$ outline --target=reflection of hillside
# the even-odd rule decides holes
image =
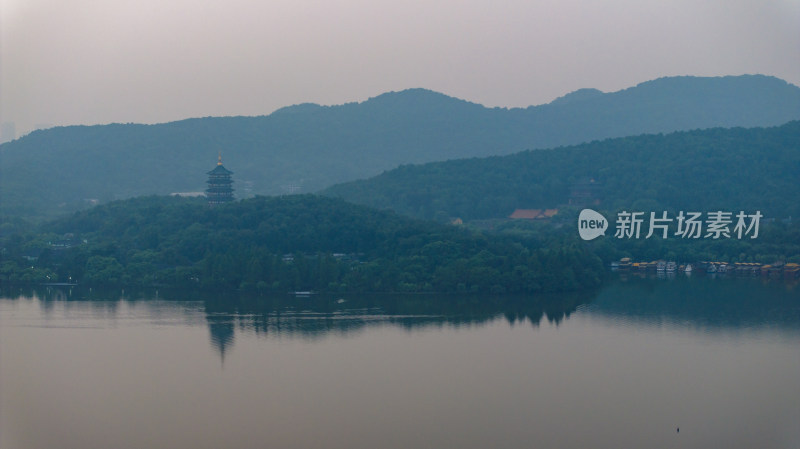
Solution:
[[[249,297],[233,292],[190,291],[184,290],[153,290],[133,291],[85,289],[80,287],[64,288],[37,287],[21,289],[0,289],[0,295],[6,298],[25,300],[38,298],[45,312],[59,302],[68,303],[70,309],[88,310],[97,319],[114,319],[121,303],[143,310],[144,319],[160,324],[173,323],[176,318],[184,325],[195,325],[204,322],[208,326],[211,345],[224,362],[225,355],[233,348],[236,331],[252,332],[265,337],[316,339],[332,334],[344,335],[361,331],[369,327],[384,326],[397,326],[410,330],[441,326],[458,326],[481,325],[502,317],[512,324],[529,323],[537,327],[544,318],[551,323],[558,324],[568,318],[580,305],[590,302],[596,293],[588,292],[519,297],[503,296],[359,295],[341,297],[321,296],[301,298],[285,295],[269,297]]]
[[[557,324],[570,316],[578,306],[591,300],[593,293],[574,293],[548,296],[526,297],[465,297],[414,295],[410,296],[396,295],[353,296],[346,299],[329,297],[295,298],[291,297],[255,298],[230,297],[204,300],[208,318],[220,314],[235,318],[237,327],[268,336],[273,335],[308,338],[322,337],[331,332],[344,333],[358,331],[368,326],[389,324],[403,327],[411,330],[431,326],[449,325],[453,326],[482,324],[502,316],[511,323],[527,322],[537,326],[543,318]]]
[[[591,313],[654,324],[667,323],[679,323],[711,328],[778,327],[800,329],[800,288],[783,282],[771,282],[756,278],[721,278],[715,279],[699,276],[688,278],[681,276],[670,280],[643,279],[632,277],[624,281],[611,282],[601,291],[587,311]]]
[[[212,344],[222,359],[234,343],[234,328],[267,337],[317,339],[332,334],[342,335],[359,332],[369,327],[390,325],[412,330],[436,326],[480,325],[502,316],[511,324],[528,322],[537,327],[543,318],[556,325],[569,317],[579,306],[591,300],[593,293],[578,293],[533,297],[469,297],[410,295],[367,295],[338,298],[326,296],[315,296],[311,298],[297,298],[289,296],[271,297],[245,297],[229,293],[204,295],[203,301]]]
[[[178,323],[191,326],[203,324],[208,326],[211,345],[223,360],[234,344],[236,331],[251,333],[268,338],[320,339],[332,334],[345,335],[380,326],[396,326],[410,330],[449,326],[453,327],[479,325],[501,318],[512,324],[530,324],[537,327],[544,319],[556,325],[567,319],[582,305],[581,311],[591,316],[603,316],[619,321],[652,325],[673,324],[717,330],[774,327],[800,330],[800,290],[782,282],[763,282],[759,279],[713,279],[697,277],[666,280],[632,278],[626,281],[609,282],[601,291],[529,297],[484,297],[417,295],[349,295],[342,297],[318,296],[299,298],[283,295],[271,297],[250,297],[231,292],[171,290],[123,292],[119,290],[100,291],[77,288],[1,288],[0,293],[5,298],[25,300],[37,297],[46,315],[59,302],[70,302],[70,309],[87,312],[96,319],[115,318],[121,303],[139,309],[143,319],[162,324]]]

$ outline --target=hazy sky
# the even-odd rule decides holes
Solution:
[[[203,116],[268,114],[280,107],[303,102],[334,104],[363,100],[387,91],[423,87],[489,106],[525,106],[545,103],[583,86],[611,92],[662,76],[681,75],[713,76],[764,73],[800,85],[800,0],[544,0],[225,0],[0,0],[0,121],[15,121],[18,136],[41,124],[59,125],[122,122],[154,123]]]

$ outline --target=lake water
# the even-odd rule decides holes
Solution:
[[[425,296],[274,298],[245,298],[232,294],[185,292],[102,292],[51,288],[32,290],[5,287],[0,298],[0,446],[4,449],[53,448],[509,448],[800,448],[800,288],[780,282],[765,283],[757,279],[694,279],[615,281],[599,292],[530,298],[490,298]]]

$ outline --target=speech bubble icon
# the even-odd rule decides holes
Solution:
[[[597,212],[591,209],[584,209],[579,213],[578,224],[578,229],[580,237],[584,240],[592,240],[602,235],[604,235],[608,227],[608,222],[604,216]]]

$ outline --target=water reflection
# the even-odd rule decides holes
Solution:
[[[260,337],[321,339],[331,334],[342,336],[358,333],[371,326],[396,325],[410,331],[433,326],[480,326],[502,317],[511,325],[530,325],[537,327],[544,321],[557,325],[567,319],[582,305],[591,302],[597,292],[578,292],[548,295],[483,297],[471,296],[393,295],[363,295],[333,296],[317,295],[307,298],[298,298],[286,295],[274,296],[252,296],[231,292],[169,290],[129,291],[47,287],[19,287],[0,290],[3,297],[14,299],[38,299],[45,317],[52,313],[53,305],[62,302],[70,304],[67,310],[89,310],[93,318],[113,318],[121,302],[130,306],[141,304],[149,309],[150,318],[163,319],[163,307],[153,307],[154,302],[173,304],[171,312],[184,315],[185,323],[196,321],[196,307],[187,307],[188,302],[194,305],[202,304],[202,313],[209,331],[211,345],[223,360],[234,344],[237,332],[253,333]]]
[[[316,296],[310,298],[278,297],[252,297],[230,294],[211,295],[203,299],[204,307],[212,344],[223,359],[233,344],[235,331],[251,332],[261,337],[320,339],[332,334],[339,336],[360,333],[367,327],[389,325],[402,327],[410,331],[433,326],[469,326],[482,325],[503,316],[511,325],[528,323],[537,327],[542,320],[557,324],[568,318],[580,305],[591,301],[594,293],[578,293],[532,297],[438,297],[423,295],[356,295],[344,297]]]
[[[766,281],[758,278],[741,278],[713,279],[705,277],[679,277],[675,279],[657,280],[630,277],[608,284],[594,300],[587,312],[613,318],[622,322],[637,323],[637,325],[658,324],[686,325],[714,330],[730,330],[768,326],[796,330],[800,329],[800,288],[793,284]]]
[[[531,446],[616,448],[623,447],[797,447],[798,398],[800,298],[791,287],[702,278],[692,279],[642,279],[610,283],[601,292],[524,298],[484,298],[427,296],[249,297],[230,292],[10,289],[0,290],[0,341],[4,363],[0,364],[0,446],[6,448],[49,447],[78,448],[107,446],[110,440],[120,447],[451,447],[470,448]]]
[[[222,362],[224,365],[225,356],[226,352],[233,346],[235,334],[235,320],[228,315],[222,314],[206,313],[206,319],[210,333],[211,345],[219,354]]]
[[[530,325],[537,328],[544,321],[558,326],[579,310],[587,315],[605,317],[622,324],[649,325],[674,325],[710,329],[740,329],[766,326],[800,330],[800,295],[794,285],[778,283],[764,283],[757,279],[710,279],[706,278],[646,279],[631,277],[611,282],[599,292],[579,292],[522,297],[508,296],[489,297],[414,295],[380,295],[316,296],[301,298],[286,295],[270,296],[253,296],[232,292],[169,290],[145,290],[129,291],[88,289],[77,287],[20,287],[0,289],[3,297],[15,299],[38,298],[44,317],[53,314],[53,305],[61,302],[72,304],[67,310],[84,312],[97,319],[116,318],[120,304],[144,306],[148,319],[154,322],[171,321],[177,318],[189,325],[205,324],[208,328],[211,346],[223,361],[235,344],[237,332],[252,333],[259,337],[317,340],[332,334],[345,337],[375,326],[399,326],[409,331],[436,326],[480,326],[501,318],[511,325]]]

